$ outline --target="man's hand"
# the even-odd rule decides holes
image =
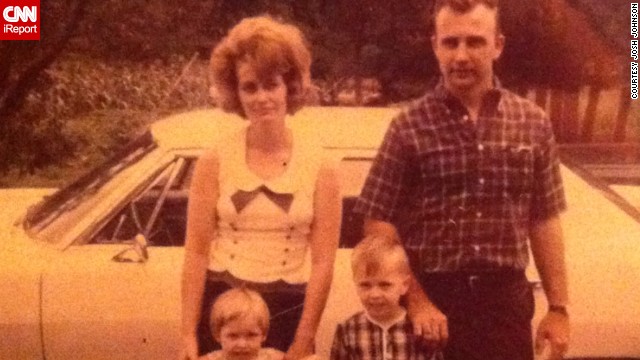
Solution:
[[[414,302],[408,307],[408,314],[413,324],[414,330],[414,334],[423,338],[427,346],[431,349],[440,349],[444,348],[448,340],[449,336],[447,318],[434,304],[424,298],[420,303]]]
[[[307,357],[313,355],[313,341],[299,341],[295,339],[291,345],[285,355],[283,360],[299,360]]]
[[[548,343],[549,346],[549,352],[547,358],[549,360],[554,360],[563,359],[564,356],[568,349],[570,334],[569,318],[566,314],[562,314],[549,311],[540,323],[536,333],[535,348],[537,355],[541,355]]]
[[[198,344],[196,335],[185,335],[182,342],[183,347],[181,350],[179,357],[179,360],[196,360],[199,358],[198,353]]]

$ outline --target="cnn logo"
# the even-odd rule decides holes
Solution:
[[[4,19],[8,22],[14,23],[19,21],[24,22],[37,22],[37,13],[38,11],[36,6],[26,7],[28,6],[20,7],[9,6],[4,9],[3,14]]]
[[[0,9],[2,9],[2,24],[0,36],[0,40],[40,40],[40,16],[39,12],[40,0],[10,0],[4,1],[0,4]]]

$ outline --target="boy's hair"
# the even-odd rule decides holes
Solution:
[[[395,240],[384,236],[377,236],[369,235],[355,246],[351,256],[352,264],[352,271],[355,275],[358,269],[364,269],[366,275],[375,275],[385,263],[390,264],[398,271],[402,274],[409,275],[411,272],[407,256],[401,244]]]
[[[258,324],[264,335],[268,333],[270,315],[267,305],[259,293],[245,288],[235,288],[227,291],[220,295],[216,300],[213,305],[210,318],[210,324],[214,338],[218,338],[223,327],[231,321],[249,316],[254,316]]]

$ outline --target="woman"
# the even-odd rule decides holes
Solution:
[[[311,57],[300,31],[294,26],[282,24],[268,17],[257,17],[244,20],[234,27],[214,50],[211,59],[211,71],[214,85],[212,91],[218,104],[227,111],[234,112],[248,120],[246,126],[201,156],[195,168],[190,192],[182,285],[182,329],[185,358],[196,359],[200,342],[200,353],[211,351],[207,318],[211,302],[229,287],[245,286],[260,292],[269,306],[272,326],[264,346],[274,347],[286,352],[285,359],[300,359],[313,353],[315,334],[330,288],[341,217],[341,199],[335,168],[322,158],[320,150],[287,126],[285,117],[301,108],[309,85]]]

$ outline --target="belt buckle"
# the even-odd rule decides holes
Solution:
[[[469,288],[473,289],[478,281],[480,277],[479,275],[469,275],[467,279],[468,284]]]

